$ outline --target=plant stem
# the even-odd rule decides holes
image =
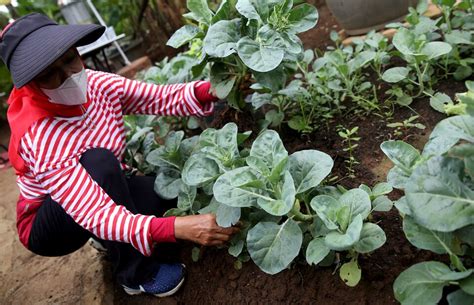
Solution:
[[[308,222],[312,220],[314,216],[310,215],[304,214],[300,211],[300,203],[298,199],[296,199],[292,209],[290,210],[289,214],[293,216],[293,218],[297,221]]]

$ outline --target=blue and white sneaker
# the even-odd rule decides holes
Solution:
[[[129,287],[122,285],[126,293],[130,295],[135,295],[143,293],[151,294],[159,297],[163,297],[170,296],[177,292],[182,285],[184,281],[185,277],[185,265],[176,263],[174,264],[160,264],[157,272],[154,277],[150,280],[136,287]]]

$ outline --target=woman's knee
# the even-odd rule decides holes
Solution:
[[[110,150],[103,148],[92,148],[83,153],[79,161],[92,177],[108,177],[119,174],[121,173],[121,169],[120,164],[118,160],[114,154]]]

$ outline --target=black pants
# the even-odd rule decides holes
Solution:
[[[153,191],[155,177],[141,176],[126,177],[121,169],[117,158],[108,150],[100,148],[95,148],[87,151],[80,157],[80,162],[89,174],[116,203],[124,205],[130,212],[146,215],[162,216],[167,209],[177,206],[175,200],[170,201],[161,198]],[[93,234],[79,226],[64,210],[58,203],[47,197],[39,209],[33,223],[29,239],[29,249],[36,254],[44,256],[61,256],[74,252],[83,246]],[[137,285],[151,276],[157,264],[156,259],[144,256],[129,244],[115,241],[100,241],[107,249],[109,257],[112,262],[117,280],[120,284],[131,286]]]

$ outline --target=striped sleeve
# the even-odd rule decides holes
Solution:
[[[133,214],[123,206],[117,205],[93,179],[79,161],[79,156],[65,157],[53,162],[52,161],[58,154],[48,155],[57,141],[51,141],[52,137],[60,138],[64,133],[60,131],[61,125],[52,119],[33,125],[36,132],[33,136],[29,131],[23,136],[20,145],[20,154],[28,166],[34,173],[36,179],[40,184],[50,195],[53,200],[59,203],[75,222],[101,239],[125,242],[129,243],[143,254],[149,256],[152,252],[152,243],[150,229],[150,223],[154,217],[137,214]],[[61,152],[60,147],[55,147],[57,152]]]
[[[203,105],[199,102],[195,95],[194,88],[200,85],[203,81],[197,81],[188,83],[178,84],[156,85],[123,78],[122,102],[124,114],[151,114],[165,116],[206,116],[212,114],[214,106],[213,103],[207,103]]]

